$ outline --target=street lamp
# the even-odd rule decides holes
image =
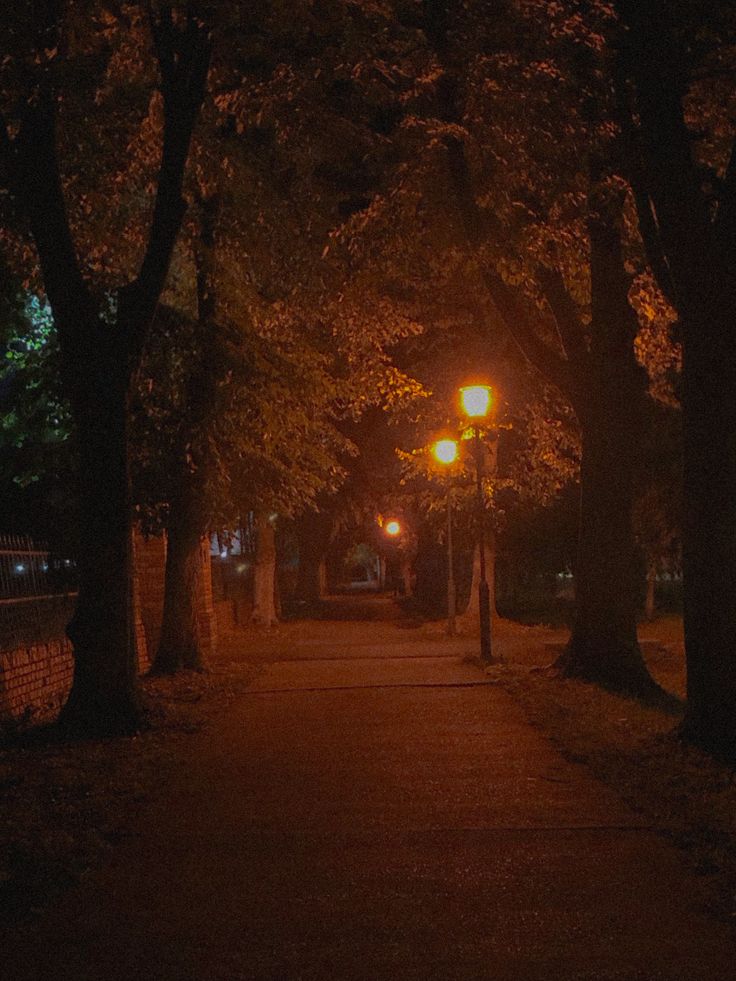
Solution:
[[[447,632],[449,636],[454,636],[455,632],[456,597],[453,563],[452,528],[452,481],[448,472],[447,487],[447,557],[448,565],[447,598],[448,613]],[[436,441],[433,447],[433,455],[438,462],[449,468],[456,461],[458,454],[458,443],[454,440],[446,438]]]
[[[480,642],[482,663],[490,663],[492,659],[492,649],[490,603],[489,589],[486,572],[485,539],[485,511],[483,497],[483,448],[480,432],[480,421],[489,415],[492,403],[492,388],[486,385],[471,385],[460,388],[460,400],[464,414],[473,422],[473,451],[476,473],[476,497],[480,559],[479,600]]]
[[[391,537],[395,537],[399,535],[401,531],[401,526],[398,520],[394,519],[390,519],[386,524],[384,529],[387,535]]]

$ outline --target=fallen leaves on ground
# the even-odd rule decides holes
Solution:
[[[4,920],[13,921],[40,911],[102,861],[115,844],[135,833],[136,819],[143,803],[165,783],[169,774],[186,759],[186,741],[203,727],[213,723],[221,709],[244,688],[257,670],[251,665],[218,662],[210,673],[186,672],[176,676],[144,679],[143,688],[148,720],[143,732],[128,738],[64,742],[52,726],[19,735],[0,748],[0,904]]]

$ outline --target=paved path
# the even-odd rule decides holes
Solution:
[[[681,857],[582,768],[566,762],[526,722],[514,701],[461,658],[463,642],[427,642],[379,618],[385,607],[375,606],[376,621],[365,625],[311,624],[299,640],[293,628],[268,643],[267,665],[247,694],[234,701],[217,726],[191,739],[192,763],[149,810],[139,836],[118,847],[111,862],[72,892],[40,921],[17,933],[10,947],[8,981],[446,981],[625,981],[727,981],[736,977],[731,930],[708,919],[701,908],[700,881],[687,873]]]

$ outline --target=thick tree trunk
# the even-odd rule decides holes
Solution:
[[[736,144],[732,144],[730,161],[717,191],[718,207],[693,150],[694,135],[686,123],[683,102],[692,66],[690,41],[675,30],[679,6],[660,1],[616,0],[615,8],[627,30],[620,35],[619,92],[631,138],[631,171],[641,202],[639,223],[661,286],[679,311],[683,340],[683,424],[684,466],[683,515],[684,624],[687,671],[687,712],[681,730],[684,736],[717,756],[736,762],[736,671],[733,666],[736,643],[736,411],[736,363],[733,356],[736,343]]]
[[[619,229],[622,201],[607,188],[593,162],[589,213],[592,328],[586,375],[578,384],[575,407],[582,433],[580,512],[576,580],[576,613],[571,638],[557,665],[564,675],[584,678],[615,690],[650,697],[661,691],[648,673],[638,642],[637,629],[639,575],[633,517],[635,482],[641,465],[639,447],[646,420],[647,376],[636,360],[634,345],[639,325],[628,299],[630,281],[624,265]]]
[[[86,387],[73,404],[80,463],[80,497],[84,519],[81,529],[81,547],[78,559],[80,582],[76,610],[67,631],[74,647],[74,672],[70,694],[59,719],[60,725],[73,731],[91,735],[135,732],[141,720],[132,600],[132,550],[127,439],[128,402],[126,373],[111,343],[100,342],[96,371],[89,373]]]
[[[685,334],[683,378],[684,386],[684,495],[683,520],[684,620],[687,669],[687,713],[682,729],[684,736],[716,755],[736,762],[736,538],[736,398],[736,371],[732,337],[736,316],[736,300],[713,285],[713,291],[700,299],[703,306],[687,325]]]
[[[210,465],[207,442],[200,435],[211,429],[213,415],[217,410],[217,390],[215,370],[208,360],[221,354],[215,316],[216,297],[214,271],[215,259],[215,225],[219,209],[219,197],[213,195],[199,200],[200,228],[195,251],[195,266],[198,309],[195,349],[191,352],[193,362],[184,390],[188,416],[185,433],[178,448],[179,478],[170,503],[164,610],[161,637],[153,668],[154,673],[175,673],[178,669],[201,670],[205,667],[199,618],[200,605],[203,586],[201,544],[208,523],[206,505],[206,478]]]
[[[645,666],[637,640],[638,577],[637,550],[632,518],[636,464],[634,447],[641,422],[632,411],[627,399],[641,397],[612,380],[608,385],[608,397],[602,392],[594,409],[583,419],[580,514],[577,564],[575,571],[576,593],[576,615],[571,637],[564,653],[557,664],[564,675],[580,677],[617,690],[641,694],[652,693],[656,688]]]
[[[254,598],[252,620],[259,625],[269,627],[278,622],[275,604],[276,548],[275,529],[267,512],[259,512],[256,517],[256,552],[254,572]]]
[[[182,669],[201,671],[205,667],[199,623],[199,607],[203,587],[201,543],[206,527],[199,490],[192,479],[183,476],[177,496],[171,503],[167,528],[168,538],[165,577],[165,588],[163,618],[159,645],[152,668],[153,673],[170,674]]]

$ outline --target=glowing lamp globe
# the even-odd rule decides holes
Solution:
[[[457,459],[458,453],[458,445],[456,441],[451,439],[441,439],[436,442],[433,447],[433,453],[438,462],[448,465],[453,463]]]
[[[461,404],[465,415],[471,418],[481,418],[487,416],[491,407],[492,391],[490,386],[482,385],[463,386],[460,390],[460,394]]]
[[[397,536],[400,533],[401,529],[400,523],[397,520],[393,519],[386,523],[385,528],[386,533],[390,536],[393,537]]]

